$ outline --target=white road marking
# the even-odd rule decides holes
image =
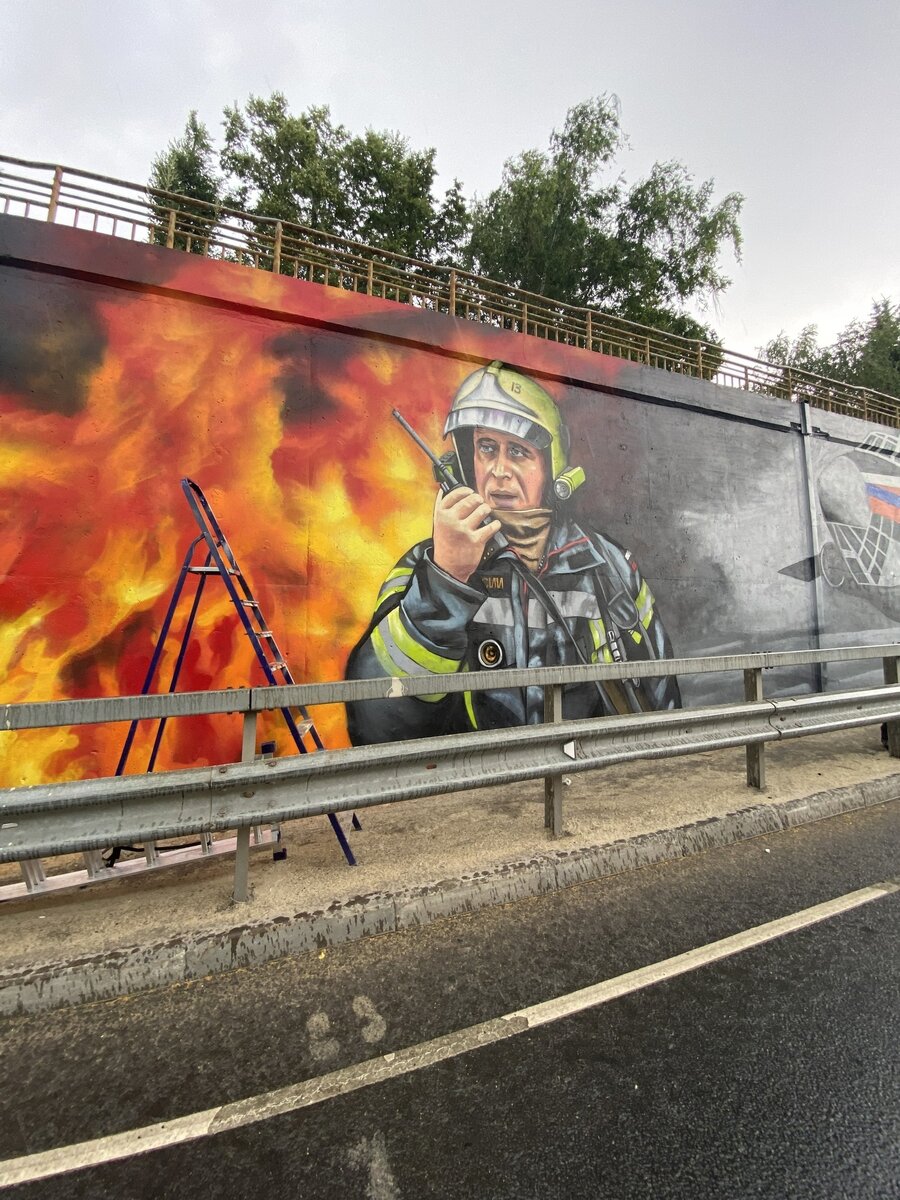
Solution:
[[[360,1020],[365,1022],[360,1032],[364,1041],[371,1044],[382,1040],[386,1032],[386,1023],[384,1019],[377,1011],[373,1002],[367,995],[355,996],[352,1002],[353,1011]]]
[[[438,1038],[393,1052],[287,1087],[164,1122],[26,1156],[0,1161],[0,1188],[68,1173],[191,1141],[282,1115],[418,1070],[583,1011],[762,944],[900,891],[900,881],[886,881],[848,894],[543,1003],[536,1004]]]
[[[336,1038],[329,1037],[330,1029],[330,1018],[326,1012],[315,1012],[307,1019],[307,1031],[309,1035],[310,1054],[317,1063],[323,1064],[339,1055],[340,1051],[340,1044]]]
[[[368,1177],[367,1196],[368,1200],[399,1200],[400,1194],[388,1160],[385,1136],[380,1130],[370,1139],[364,1138],[347,1152],[352,1165],[366,1170]]]

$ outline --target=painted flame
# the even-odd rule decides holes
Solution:
[[[284,364],[272,350],[285,325],[153,293],[101,293],[96,308],[107,338],[101,362],[90,374],[84,406],[74,415],[37,411],[24,396],[0,393],[2,450],[0,490],[8,516],[0,528],[0,675],[3,703],[138,694],[187,548],[198,532],[180,490],[184,475],[202,486],[298,682],[340,679],[351,647],[368,624],[379,585],[394,562],[414,542],[429,535],[433,490],[428,463],[389,414],[396,405],[436,449],[450,396],[470,367],[456,359],[336,333],[291,329],[301,356],[313,355],[317,403],[295,411],[285,400]],[[126,733],[125,725],[94,725],[0,736],[0,787],[112,774]],[[222,585],[213,578],[206,587],[178,690],[261,685],[265,681]],[[240,731],[237,717],[176,719],[168,724],[160,768],[228,761],[240,756]],[[327,746],[347,744],[343,707],[329,705],[313,714]],[[235,293],[302,285],[231,267]],[[166,690],[188,607],[184,597],[153,690]],[[193,277],[210,265],[185,257],[170,283],[189,294]],[[280,754],[294,752],[286,731],[274,715],[261,735],[276,738]],[[153,727],[144,729],[128,770],[143,770]],[[330,290],[335,306],[366,301]]]

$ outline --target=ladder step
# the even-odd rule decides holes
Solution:
[[[141,694],[149,694],[187,573],[205,577],[221,571],[231,601],[252,644],[258,663],[262,665],[271,681],[275,682],[272,672],[281,671],[283,683],[291,685],[295,682],[257,601],[253,597],[248,584],[202,490],[190,479],[182,479],[182,490],[199,528],[200,536],[191,543],[172,595],[169,608],[155,646]],[[293,705],[282,709],[298,751],[309,752],[313,749],[324,749],[324,744],[314,723],[302,706]],[[46,886],[40,861],[21,863],[27,891],[37,891]],[[182,637],[180,651],[169,690],[174,693],[196,613],[195,605]],[[349,865],[355,865],[355,859],[334,813],[329,813],[329,820]],[[137,722],[133,722],[121,754],[115,775],[123,775]],[[159,853],[153,841],[144,843],[148,866],[159,864]],[[156,741],[148,770],[152,772],[165,721],[159,723]],[[206,556],[201,565],[194,565],[192,559],[201,542],[205,544]],[[212,847],[208,834],[201,837],[201,853],[209,853]],[[96,869],[96,857],[88,852],[88,868]],[[241,612],[242,608],[255,614],[252,624]],[[203,584],[197,584],[196,601],[200,599]],[[298,712],[302,719],[297,722],[292,711]],[[314,745],[307,744],[307,737]]]

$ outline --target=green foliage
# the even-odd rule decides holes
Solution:
[[[148,183],[153,187],[211,203],[217,203],[220,198],[220,182],[216,166],[214,147],[205,124],[198,120],[196,110],[192,110],[189,114],[183,134],[169,143],[165,151],[154,158]]]
[[[612,227],[608,217],[620,190],[616,181],[601,194],[591,183],[598,170],[612,159],[620,141],[617,113],[613,103],[603,98],[571,109],[562,132],[553,132],[549,154],[532,149],[505,163],[500,186],[485,199],[474,203],[467,255],[472,268],[482,274],[539,294],[574,304],[588,303],[589,274],[613,269]]]
[[[224,109],[224,142],[220,161],[229,181],[228,200],[233,206],[260,216],[274,217],[333,232],[341,232],[351,215],[342,184],[341,157],[347,138],[346,129],[332,124],[328,107],[314,106],[298,117],[290,114],[285,97],[276,91],[268,100],[252,95],[242,110],[235,106]]]
[[[819,347],[816,326],[806,326],[793,341],[783,331],[760,350],[760,356],[771,362],[796,370],[806,371],[900,398],[900,304],[892,305],[887,298],[874,302],[869,316],[865,321],[852,321],[839,335],[831,346]]]
[[[792,340],[784,330],[758,351],[760,357],[768,362],[817,374],[823,374],[826,351],[819,347],[817,339],[818,332],[816,325],[809,325],[804,327],[796,338]]]
[[[893,305],[885,298],[874,302],[868,320],[853,322],[840,334],[830,353],[832,369],[836,377],[863,387],[900,397],[900,305]]]
[[[572,107],[546,151],[528,150],[505,164],[500,185],[485,198],[468,205],[457,179],[441,199],[434,197],[435,149],[413,150],[399,133],[370,130],[355,137],[333,120],[327,106],[313,106],[299,115],[292,114],[282,93],[225,108],[223,141],[217,171],[213,147],[205,128],[191,112],[184,135],[154,161],[151,183],[158,187],[301,225],[428,262],[448,265],[463,262],[479,274],[573,305],[590,306],[693,339],[715,340],[715,334],[686,312],[687,301],[707,301],[729,284],[719,267],[720,252],[729,244],[739,252],[741,196],[732,194],[716,202],[711,180],[696,186],[685,168],[674,162],[656,164],[647,178],[627,187],[613,163],[625,142],[615,97],[601,96]]]
[[[468,232],[470,220],[468,206],[462,191],[462,186],[459,180],[454,178],[452,185],[445,193],[444,198],[437,212],[434,228],[434,240],[433,261],[440,264],[450,266],[457,264],[461,257],[461,247]]]
[[[191,110],[183,134],[169,143],[165,151],[154,158],[148,183],[150,187],[193,198],[214,205],[220,202],[221,183],[216,164],[214,147],[205,124],[198,120],[196,110]],[[191,252],[204,253],[207,239],[212,235],[215,224],[209,209],[201,205],[194,207],[181,204],[177,218],[175,244],[177,248],[186,249],[190,243]],[[155,202],[159,207],[160,221],[151,228],[151,241],[165,245],[168,235],[167,214],[164,203]]]
[[[505,163],[500,186],[473,206],[471,235],[467,248],[470,265],[482,274],[577,306],[593,306],[644,324],[685,330],[687,336],[707,337],[710,332],[683,311],[687,300],[706,302],[729,285],[718,265],[720,254],[729,243],[737,256],[742,242],[738,221],[743,198],[734,192],[714,203],[712,180],[696,186],[684,167],[676,163],[655,164],[648,177],[628,188],[620,175],[613,173],[615,157],[625,141],[620,126],[618,104],[614,97],[602,96],[571,108],[562,129],[553,131],[548,151],[529,150]]]
[[[220,164],[230,179],[230,203],[259,215],[276,217],[404,255],[427,260],[455,251],[466,226],[466,214],[458,184],[451,188],[442,204],[435,203],[432,191],[436,172],[434,148],[415,152],[398,133],[369,130],[352,138],[344,126],[333,124],[328,107],[312,107],[298,117],[290,114],[285,97],[276,91],[268,100],[252,96],[242,110],[236,106],[225,109],[225,135]]]
[[[366,244],[418,258],[431,254],[436,215],[431,194],[435,173],[435,151],[410,152],[405,140],[396,134],[368,130],[363,136],[350,139],[343,150],[343,171],[345,195],[351,215],[343,228],[346,235]]]

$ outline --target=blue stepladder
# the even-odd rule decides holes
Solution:
[[[179,603],[189,576],[197,577],[197,583],[168,687],[169,694],[176,691],[207,580],[217,575],[224,584],[236,613],[254,651],[265,678],[270,686],[293,685],[295,681],[284,658],[215,515],[200,486],[189,478],[182,478],[181,488],[200,531],[187,550],[157,639],[140,694],[145,695],[151,692]],[[302,706],[284,707],[280,710],[290,736],[300,754],[326,750],[323,741],[307,709]],[[328,813],[328,819],[349,865],[356,865],[356,859],[336,814]],[[117,776],[124,775],[139,723],[135,720],[130,724],[115,772]],[[164,716],[159,721],[146,768],[149,774],[155,767],[167,721]],[[355,812],[352,817],[352,828],[359,830],[361,826]],[[155,855],[155,846],[147,847],[148,863]],[[114,849],[109,866],[115,864],[117,853]],[[202,562],[196,559],[198,549]]]

